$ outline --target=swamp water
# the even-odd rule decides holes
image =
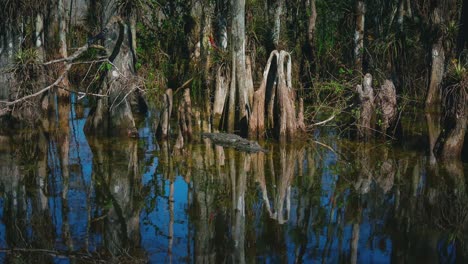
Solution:
[[[60,109],[70,117],[57,115],[57,123],[47,123],[48,131],[23,131],[0,136],[0,258],[4,263],[191,263],[251,263],[255,262],[284,263],[438,263],[465,262],[468,252],[468,198],[464,176],[467,166],[459,161],[443,165],[433,162],[427,150],[429,143],[425,127],[412,129],[404,143],[397,145],[382,142],[367,144],[342,139],[332,130],[317,130],[309,143],[293,144],[262,143],[269,153],[245,153],[214,145],[198,137],[179,154],[172,149],[173,143],[155,141],[149,120],[141,126],[139,139],[131,140],[119,138],[101,139],[84,136],[83,129],[87,110],[72,105],[70,110]],[[408,120],[415,124],[425,120]]]

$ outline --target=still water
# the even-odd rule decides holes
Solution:
[[[281,145],[271,142],[262,142],[268,153],[245,153],[214,145],[197,137],[180,152],[173,150],[173,142],[157,142],[154,138],[149,119],[142,121],[139,139],[131,140],[119,138],[102,139],[85,136],[83,129],[87,109],[73,105],[66,105],[40,129],[21,131],[0,137],[0,260],[5,263],[266,263],[464,263],[468,254],[467,205],[468,199],[464,174],[468,169],[465,163],[437,164],[428,154],[427,126],[406,131],[406,141],[399,145],[382,142],[367,144],[343,139],[333,129],[317,130],[309,142]]]

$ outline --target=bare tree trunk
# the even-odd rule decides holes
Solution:
[[[444,107],[446,113],[444,125],[444,129],[440,134],[434,149],[435,154],[443,160],[449,160],[455,158],[460,158],[464,143],[468,120],[468,95],[466,94],[468,90],[468,78],[466,77],[460,82],[462,87],[456,87],[456,94],[446,95],[448,96],[452,96],[454,101],[452,105],[446,103]]]
[[[231,49],[232,53],[232,68],[231,81],[229,95],[229,105],[227,111],[227,131],[231,133],[236,129],[242,134],[246,134],[247,130],[249,114],[248,112],[250,108],[247,87],[247,78],[245,47],[246,46],[245,33],[245,0],[231,0],[232,14],[232,29],[231,33],[232,45]]]
[[[215,132],[221,129],[223,112],[226,104],[226,101],[229,89],[229,84],[230,78],[228,69],[224,64],[218,67],[216,78],[216,82],[214,99],[213,108],[213,128]]]
[[[170,132],[170,119],[172,114],[173,102],[173,94],[172,89],[167,89],[163,97],[163,108],[156,125],[156,136],[161,139],[166,139],[168,136]]]
[[[357,85],[357,91],[359,95],[360,103],[360,112],[359,117],[357,122],[358,128],[358,136],[365,139],[369,139],[373,136],[375,114],[374,93],[372,86],[372,75],[368,73],[364,76],[363,85]]]
[[[251,117],[249,121],[249,137],[262,138],[265,131],[265,108],[267,113],[268,128],[273,128],[280,140],[292,139],[298,131],[305,131],[305,127],[303,115],[303,103],[299,99],[299,114],[296,114],[296,95],[292,85],[291,75],[292,69],[291,55],[287,52],[283,51],[279,52],[275,50],[271,53],[264,71],[262,82],[259,89],[255,91],[253,109]],[[277,64],[277,69],[271,69],[271,63]],[[272,75],[275,80],[272,84],[270,79]]]
[[[310,48],[313,48],[314,46],[315,33],[316,25],[317,14],[316,7],[316,0],[310,0],[310,9],[311,13],[309,18],[308,29],[308,41]]]
[[[355,61],[355,68],[358,72],[362,72],[363,70],[363,60],[364,40],[365,20],[366,6],[364,1],[362,0],[357,0],[356,5],[356,26],[354,40],[355,47],[354,51]]]
[[[214,9],[211,3],[213,1],[205,1],[205,2],[202,8],[202,12],[200,30],[200,41],[201,45],[200,50],[201,55],[202,69],[204,69],[204,78],[206,82],[207,88],[211,88],[212,79],[211,68],[212,62],[210,48],[210,39],[213,35],[212,22],[212,18],[214,14]]]
[[[186,140],[190,140],[192,136],[192,117],[191,119],[192,114],[191,103],[190,95],[190,91],[187,87],[184,91],[184,93],[183,98],[180,106],[179,107],[179,112],[181,115],[180,125],[182,129],[182,135],[188,139]]]
[[[50,21],[46,27],[47,37],[45,40],[45,45],[46,59],[50,61],[56,59],[65,58],[68,56],[67,47],[67,40],[66,36],[68,27],[67,28],[66,9],[64,4],[64,0],[56,0],[50,3],[49,12],[49,17]],[[52,79],[56,79],[64,73],[65,69],[65,62],[53,64],[47,67],[49,74]],[[59,98],[68,98],[69,92],[65,90],[70,86],[67,74],[58,85],[59,89],[56,90]],[[50,93],[48,99],[49,105],[56,100],[53,100],[54,93]]]
[[[231,66],[231,82],[229,87],[229,91],[227,115],[227,130],[229,133],[233,133],[235,128],[236,105],[236,71],[235,62],[233,59]]]
[[[108,54],[110,54],[109,60],[112,62],[112,68],[105,73],[102,77],[103,81],[100,92],[102,94],[107,94],[110,96],[103,98],[99,98],[96,105],[92,108],[91,113],[87,120],[85,129],[86,133],[105,134],[126,135],[130,137],[138,137],[132,106],[132,102],[138,102],[139,107],[145,100],[136,100],[138,88],[138,81],[136,77],[135,67],[136,59],[135,51],[132,45],[136,43],[132,40],[131,23],[130,19],[132,10],[125,10],[126,14],[130,13],[129,17],[121,18],[116,0],[107,0],[104,6],[103,14],[105,25],[111,25],[107,27],[108,32],[104,44]]]
[[[246,56],[246,82],[245,80],[246,86],[247,100],[249,108],[247,109],[248,111],[247,115],[249,116],[249,120],[250,118],[252,109],[251,108],[253,105],[254,87],[252,73],[252,64],[250,56]]]
[[[265,125],[265,111],[266,89],[267,83],[271,65],[273,59],[279,60],[279,53],[275,50],[271,52],[271,53],[264,70],[262,82],[258,90],[254,92],[254,99],[252,113],[251,117],[249,121],[249,137],[255,138],[259,138],[259,139],[264,137]]]
[[[274,7],[274,24],[273,28],[272,37],[273,43],[276,49],[278,49],[279,39],[280,39],[281,23],[281,18],[283,11],[283,4],[284,6],[283,0],[276,0]]]
[[[232,79],[235,84],[230,88],[237,88],[238,103],[237,103],[239,110],[237,121],[238,123],[238,127],[242,132],[246,133],[248,124],[248,114],[247,109],[251,108],[248,104],[248,97],[246,83],[246,63],[245,48],[246,44],[245,35],[245,0],[234,0],[232,5],[233,11],[232,32],[233,46],[232,44],[233,52],[233,65],[235,69],[235,74],[232,75]]]
[[[431,70],[430,81],[426,98],[426,108],[429,108],[439,103],[440,101],[440,85],[441,85],[444,73],[445,56],[445,52],[443,46],[443,40],[441,36],[437,41],[437,42],[432,45],[432,63]]]
[[[284,51],[281,51],[278,66],[278,77],[277,100],[279,115],[279,136],[280,140],[288,139],[292,139],[295,134],[297,129],[297,125],[295,105],[295,99],[296,95],[292,87],[291,76],[291,59],[290,54]],[[286,75],[285,73],[284,64],[286,63],[287,66],[286,71]]]

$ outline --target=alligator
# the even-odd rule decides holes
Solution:
[[[260,146],[257,141],[250,141],[246,139],[234,134],[222,133],[201,133],[202,138],[207,138],[211,140],[213,144],[227,147],[231,147],[239,151],[248,152],[250,153],[263,152],[267,153],[268,151]]]

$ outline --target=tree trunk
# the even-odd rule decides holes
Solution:
[[[56,0],[50,3],[48,16],[49,22],[47,24],[45,29],[47,37],[45,40],[45,56],[47,61],[68,57],[67,46],[67,15],[64,0]],[[53,81],[57,79],[65,72],[65,62],[61,63],[56,63],[52,64],[47,67],[48,74]],[[68,90],[70,86],[67,74],[57,86],[59,88],[55,90],[59,98],[67,99],[69,95]],[[52,102],[55,102],[54,98],[54,94],[53,92],[49,94],[48,102],[50,107]]]
[[[182,121],[181,125],[182,129],[182,135],[188,140],[190,140],[192,136],[192,112],[190,95],[190,91],[187,87],[184,91],[182,102],[180,106],[180,112],[182,117]]]
[[[449,160],[455,158],[460,158],[464,143],[468,120],[468,97],[467,93],[468,89],[468,77],[465,77],[456,88],[454,86],[454,92],[445,96],[448,102],[445,103],[445,116],[444,129],[440,134],[435,145],[434,153],[443,160]],[[445,88],[450,90],[450,87]]]
[[[308,30],[308,42],[311,49],[313,49],[314,45],[315,34],[316,22],[317,17],[316,4],[316,0],[310,0],[310,9],[311,13],[309,17]],[[313,54],[313,52],[310,53]]]
[[[359,95],[360,105],[360,112],[359,117],[357,123],[358,135],[360,138],[369,139],[372,137],[374,129],[375,110],[374,97],[374,92],[372,86],[372,76],[368,73],[364,76],[363,85],[357,85],[357,91]]]
[[[429,159],[431,167],[432,166],[436,164],[436,159],[435,155],[434,150],[435,145],[440,134],[440,122],[438,117],[437,114],[427,112],[425,115],[426,117],[427,124],[428,130],[430,159]]]
[[[232,5],[232,77],[230,89],[228,121],[228,132],[232,133],[236,127],[235,124],[237,123],[237,128],[242,133],[246,133],[248,124],[248,110],[250,107],[248,104],[248,96],[246,82],[246,64],[245,47],[246,43],[245,38],[245,0],[233,0]],[[235,121],[236,117],[236,108],[238,108],[237,121]]]
[[[386,79],[384,83],[381,87],[380,91],[377,96],[377,104],[381,111],[381,120],[382,122],[381,127],[381,131],[383,135],[390,134],[394,134],[388,130],[394,128],[398,112],[397,111],[397,99],[395,87],[392,81]]]
[[[273,129],[280,140],[292,139],[298,131],[305,132],[305,127],[303,115],[303,103],[299,99],[299,113],[296,115],[296,95],[292,85],[291,75],[292,69],[291,55],[287,52],[283,51],[279,52],[274,50],[270,55],[265,68],[262,82],[258,90],[254,94],[254,99],[252,115],[249,121],[249,136],[255,138],[263,138],[265,131],[265,119],[268,121],[268,129]],[[277,67],[272,68],[272,64],[276,65]],[[265,109],[267,112],[266,119],[265,116]]]
[[[145,100],[136,100],[138,86],[135,69],[136,57],[132,37],[130,18],[121,19],[119,15],[116,0],[108,0],[103,11],[103,16],[108,26],[108,32],[104,44],[108,54],[110,54],[109,60],[112,62],[112,67],[102,76],[103,82],[100,90],[100,94],[107,94],[110,96],[103,98],[99,98],[86,122],[85,130],[87,133],[123,135],[134,137],[138,136],[132,109],[132,102],[138,102],[139,107]],[[131,13],[127,9],[125,13]]]
[[[457,41],[457,48],[456,55],[459,56],[466,47],[468,42],[467,40],[468,36],[468,0],[463,0],[462,10],[461,12],[459,25],[459,29]]]
[[[295,135],[297,130],[297,125],[295,105],[295,100],[296,96],[294,91],[292,87],[291,76],[291,59],[290,54],[284,51],[281,51],[278,66],[278,78],[277,99],[277,103],[279,115],[279,122],[278,126],[279,130],[279,136],[280,140],[288,139],[292,139]],[[284,64],[288,65],[287,66],[285,75]]]
[[[265,110],[266,90],[267,86],[268,78],[270,71],[271,64],[274,58],[277,62],[279,59],[279,52],[275,50],[271,52],[271,53],[264,70],[262,82],[258,90],[254,92],[252,113],[251,117],[249,121],[249,137],[253,138],[257,138],[259,139],[264,137],[265,125]]]
[[[173,94],[172,89],[167,89],[164,95],[163,96],[163,107],[156,125],[156,136],[160,139],[167,139],[168,136],[170,132],[170,119],[172,114],[173,102]]]
[[[212,23],[212,19],[214,11],[211,1],[207,1],[202,8],[201,22],[200,29],[200,41],[201,45],[200,50],[201,56],[202,68],[204,71],[204,78],[208,89],[211,88],[212,81],[211,62],[210,39],[213,35]]]
[[[363,72],[363,64],[364,42],[365,19],[366,7],[365,2],[361,0],[357,0],[356,7],[356,24],[354,40],[355,47],[354,51],[355,63],[355,70],[359,72]]]
[[[283,11],[283,4],[284,6],[283,0],[276,0],[274,7],[274,24],[273,28],[272,37],[273,43],[276,49],[278,49],[279,39],[280,39],[281,23],[281,18]]]
[[[222,65],[218,67],[216,78],[216,82],[214,99],[213,108],[213,128],[215,132],[219,131],[222,126],[222,117],[225,106],[228,93],[229,89],[229,83],[230,79],[228,67]]]
[[[445,52],[443,46],[443,41],[442,37],[439,37],[436,42],[432,44],[432,62],[430,80],[425,104],[427,109],[439,103],[440,101],[440,85],[441,85],[444,73],[445,56]]]

